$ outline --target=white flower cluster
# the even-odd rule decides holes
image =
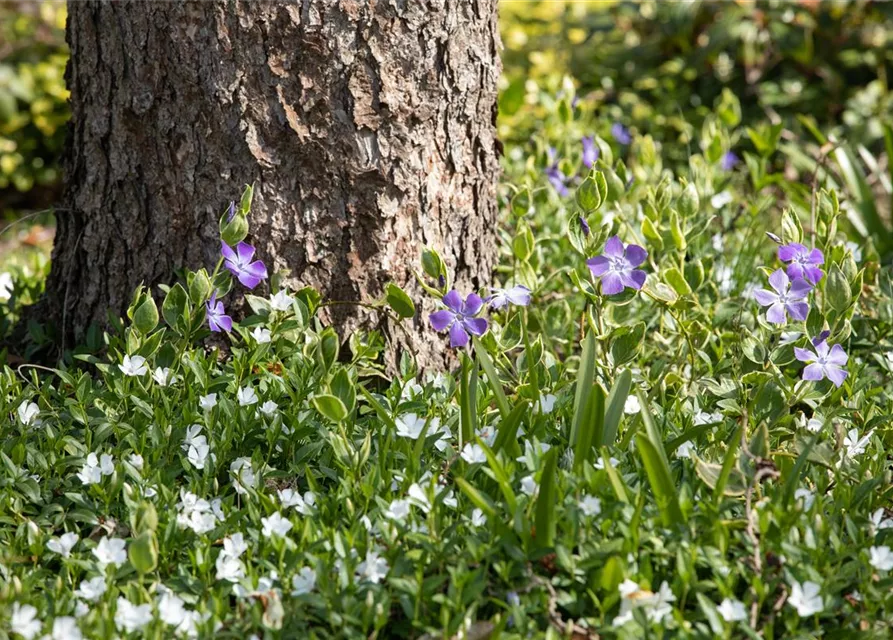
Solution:
[[[177,506],[178,511],[177,518],[177,523],[180,528],[189,528],[196,534],[201,535],[214,529],[218,522],[224,520],[225,516],[222,510],[220,497],[210,501],[199,498],[193,493],[181,490],[181,499]]]

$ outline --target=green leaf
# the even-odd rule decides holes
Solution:
[[[698,192],[693,182],[689,182],[683,190],[677,202],[679,213],[685,218],[689,218],[695,215],[698,211],[700,204]]]
[[[555,514],[557,499],[556,474],[557,462],[557,448],[552,448],[545,455],[540,485],[535,510],[536,542],[539,548],[551,547],[554,543],[556,523]]]
[[[128,547],[128,556],[133,567],[141,574],[146,574],[152,572],[156,568],[158,559],[158,545],[155,533],[150,530],[141,534],[131,541]]]
[[[851,291],[849,283],[838,265],[834,264],[829,270],[825,287],[825,291],[829,305],[837,311],[841,312],[847,309],[850,305]]]
[[[577,436],[580,426],[586,418],[586,410],[589,396],[594,382],[596,341],[594,333],[590,330],[583,342],[583,347],[577,377],[573,416],[569,440],[572,445],[576,442]]]
[[[181,326],[184,326],[187,315],[188,297],[186,292],[182,285],[177,282],[170,290],[165,297],[162,306],[162,314],[165,320],[170,327],[176,329],[178,321],[182,320]]]
[[[680,295],[689,295],[692,291],[688,283],[678,268],[672,267],[664,272],[665,281]]]
[[[386,287],[386,301],[389,307],[401,318],[407,319],[415,317],[416,311],[413,301],[405,291],[394,283],[388,283]]]
[[[509,413],[500,423],[497,428],[497,433],[492,447],[493,453],[498,453],[503,447],[507,447],[510,451],[509,452],[514,458],[522,455],[516,437],[517,431],[526,412],[528,407],[527,403],[522,402],[513,408]]]
[[[512,247],[514,256],[519,260],[523,262],[529,260],[533,252],[535,244],[535,240],[530,228],[522,221],[518,226],[518,230],[512,241]]]
[[[146,335],[155,329],[159,320],[159,315],[157,307],[151,295],[147,295],[145,300],[136,310],[133,317],[133,324],[141,334]]]
[[[474,352],[479,363],[485,374],[501,415],[504,419],[511,411],[509,403],[503,389],[502,383],[499,378],[492,360],[486,350],[480,342],[478,338],[474,337]]]
[[[623,370],[615,380],[607,399],[606,406],[606,411],[604,423],[604,429],[602,433],[602,439],[599,445],[604,446],[612,446],[616,438],[620,422],[623,415],[624,406],[631,389],[632,379],[632,373],[628,370]]]
[[[714,492],[714,501],[718,503],[721,496],[725,494],[729,480],[731,474],[734,468],[736,470],[738,448],[740,447],[741,433],[744,426],[742,422],[736,428],[728,442],[728,447],[723,464],[712,487]]]
[[[356,403],[356,391],[354,385],[346,368],[341,368],[334,376],[330,384],[330,389],[335,397],[341,400],[348,413],[352,412]]]
[[[341,399],[335,396],[327,394],[318,394],[311,399],[313,406],[325,417],[334,422],[338,423],[344,420],[348,416],[348,411]]]
[[[629,505],[629,500],[625,490],[623,480],[611,463],[608,449],[603,445],[600,449],[600,453],[603,465],[603,469],[607,475],[610,483],[619,501]]]
[[[652,417],[646,396],[640,391],[638,392],[641,408],[641,414],[645,429],[636,439],[636,444],[659,510],[666,526],[683,523],[684,517],[678,501],[678,494],[670,470],[663,443]]]
[[[635,359],[642,345],[645,331],[645,324],[641,322],[631,327],[625,326],[614,330],[611,335],[611,344],[610,348],[615,368],[621,366]]]
[[[589,459],[592,450],[593,444],[601,441],[604,423],[605,399],[604,391],[598,383],[594,383],[588,397],[586,412],[586,419],[581,423],[574,446],[574,469],[578,471],[583,468],[584,463]]]
[[[457,477],[455,481],[459,488],[469,499],[473,504],[479,508],[489,517],[495,517],[497,513],[492,501],[473,486],[469,482],[463,478]]]

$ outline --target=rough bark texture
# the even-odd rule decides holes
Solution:
[[[256,185],[249,240],[273,270],[290,269],[288,284],[317,286],[328,299],[345,301],[374,300],[391,278],[406,287],[417,301],[423,299],[410,274],[425,244],[441,250],[461,288],[486,284],[495,260],[496,187],[498,163],[494,123],[499,62],[496,0],[304,0],[300,2],[70,2],[67,35],[71,50],[68,78],[73,112],[66,162],[67,192],[59,220],[48,297],[66,336],[78,338],[91,322],[104,322],[107,309],[122,312],[137,284],[171,281],[176,267],[214,265],[219,249],[217,218],[248,182]],[[437,361],[445,346],[416,317],[410,346],[425,366]],[[341,330],[373,326],[379,320],[354,307],[338,307],[332,319]],[[385,329],[394,340],[404,340],[401,332]]]

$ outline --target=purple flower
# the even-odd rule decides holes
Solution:
[[[555,147],[550,147],[549,152],[549,160],[551,164],[545,171],[546,177],[562,198],[568,196],[569,192],[566,185],[567,177],[558,167],[558,160],[555,159],[556,153]]]
[[[603,255],[587,259],[587,265],[595,278],[601,278],[601,289],[603,294],[610,295],[622,292],[626,286],[638,290],[642,287],[646,279],[645,272],[635,268],[642,264],[647,258],[647,253],[645,249],[637,245],[631,244],[625,246],[616,234],[606,241]]]
[[[791,282],[784,270],[778,269],[769,276],[769,284],[775,292],[764,289],[754,291],[754,297],[760,305],[769,307],[766,316],[768,322],[776,324],[785,324],[787,313],[795,320],[805,320],[808,314],[809,306],[804,300],[813,287],[808,282],[800,277]]]
[[[794,349],[796,358],[800,361],[810,363],[803,369],[803,380],[819,381],[825,378],[829,378],[836,387],[841,387],[848,374],[844,368],[848,360],[848,356],[839,344],[829,347],[824,340],[815,345],[815,351],[798,347]]]
[[[252,261],[256,249],[244,242],[239,242],[235,249],[235,251],[224,242],[221,242],[221,251],[225,261],[225,266],[239,281],[244,286],[253,289],[263,280],[267,278],[267,268],[261,260]]]
[[[740,161],[738,157],[733,151],[728,151],[724,153],[720,160],[720,168],[724,171],[729,171],[733,170]]]
[[[232,320],[230,316],[226,315],[223,303],[217,300],[217,293],[215,289],[210,299],[206,304],[206,313],[210,329],[214,332],[218,332],[223,331],[230,332],[232,328]]]
[[[531,298],[530,289],[520,284],[509,289],[505,289],[493,288],[491,294],[486,301],[492,309],[499,309],[511,304],[521,306],[525,306],[529,305]]]
[[[803,278],[814,284],[818,283],[823,278],[823,273],[818,265],[822,265],[824,261],[823,253],[818,248],[810,249],[799,243],[792,243],[778,247],[778,258],[783,262],[789,262],[787,273],[790,278]]]
[[[631,141],[631,137],[627,128],[620,123],[613,123],[611,130],[611,134],[617,142],[623,145],[628,145]]]
[[[582,145],[583,149],[582,156],[582,162],[584,166],[591,169],[592,167],[598,159],[600,154],[600,150],[594,143],[594,136],[586,136],[582,138]]]
[[[447,308],[432,313],[429,317],[432,327],[439,332],[449,329],[451,347],[465,347],[469,341],[469,333],[476,336],[482,336],[488,330],[488,323],[486,319],[473,317],[479,313],[483,306],[483,300],[476,294],[470,293],[464,302],[458,291],[452,290],[443,297],[443,302]]]

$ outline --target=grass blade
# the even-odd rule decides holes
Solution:
[[[586,418],[580,426],[577,439],[573,446],[574,456],[574,462],[573,467],[575,471],[579,471],[590,457],[593,444],[601,441],[604,424],[605,408],[605,396],[600,384],[594,383],[590,392],[586,412]]]
[[[596,343],[594,333],[590,330],[584,340],[580,363],[578,371],[574,404],[574,411],[571,429],[569,436],[569,441],[573,446],[576,442],[577,435],[581,425],[585,419],[587,406],[594,379]]]
[[[629,500],[625,488],[624,482],[616,470],[611,463],[609,453],[607,448],[603,446],[600,450],[605,472],[608,475],[609,481],[615,494],[620,501],[629,505]]]
[[[538,547],[551,547],[554,542],[556,524],[555,517],[555,510],[557,499],[556,479],[557,457],[557,448],[552,448],[546,453],[539,491],[535,509],[536,542]]]
[[[638,450],[664,523],[667,526],[684,523],[684,518],[678,500],[678,494],[669,467],[662,440],[650,412],[647,399],[640,391],[639,396],[641,407],[641,414],[645,429],[644,433],[639,433],[636,439],[636,446]]]
[[[628,369],[623,371],[615,380],[608,397],[607,402],[607,407],[601,441],[598,444],[606,446],[612,445],[615,441],[619,426],[623,413],[626,400],[631,390],[632,374]]]
[[[508,448],[510,454],[514,457],[520,456],[521,452],[516,437],[517,432],[528,406],[526,402],[522,402],[513,409],[502,421],[497,428],[497,434],[492,449],[494,453],[498,453],[504,446]]]
[[[503,418],[509,415],[511,409],[507,398],[504,392],[502,384],[499,378],[493,362],[489,355],[482,346],[476,337],[474,340],[475,352],[477,359],[485,373],[496,402],[498,408]]]

